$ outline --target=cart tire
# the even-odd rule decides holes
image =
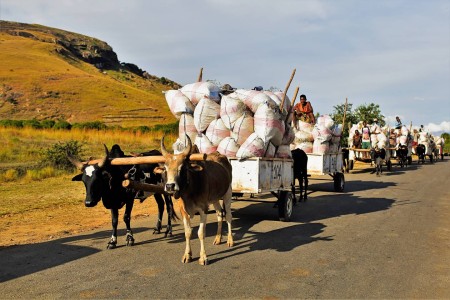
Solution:
[[[337,192],[343,192],[345,187],[345,178],[343,173],[337,173],[333,176],[334,182],[334,190]]]
[[[354,166],[354,160],[349,160],[349,170],[353,170]]]
[[[279,194],[278,204],[279,220],[285,222],[286,222],[290,221],[292,215],[294,202],[294,197],[291,192],[285,191],[280,191]]]

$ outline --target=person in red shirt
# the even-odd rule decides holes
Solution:
[[[297,124],[297,120],[300,120],[311,124],[315,124],[315,118],[313,112],[313,108],[311,104],[307,99],[305,95],[301,95],[300,98],[300,102],[295,105],[294,108],[293,114],[294,118],[294,124],[298,125]]]

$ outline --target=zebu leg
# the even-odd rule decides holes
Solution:
[[[302,176],[302,180],[304,180],[304,184],[303,189],[304,196],[303,197],[304,201],[307,201],[307,196],[308,182],[308,178],[306,170],[305,172],[303,172]]]
[[[162,221],[164,210],[164,201],[161,195],[162,194],[154,194],[155,201],[157,202],[158,210],[158,219],[155,227],[153,231],[153,234],[157,234],[161,233],[162,225]]]
[[[182,263],[187,263],[192,261],[192,252],[190,243],[192,234],[192,228],[190,222],[190,218],[189,214],[185,211],[184,206],[184,205],[181,200],[180,203],[180,212],[182,216],[185,232],[185,237],[186,243],[185,252],[182,258]]]
[[[223,198],[223,202],[225,210],[225,216],[228,227],[227,243],[228,247],[232,247],[234,244],[232,233],[232,215],[231,208],[232,196],[232,192],[231,185]]]
[[[217,225],[217,231],[216,236],[213,243],[215,245],[217,245],[221,243],[222,233],[223,212],[222,208],[219,202],[219,201],[213,203],[216,213],[218,227]]]
[[[133,246],[135,241],[133,235],[130,224],[131,222],[131,213],[133,208],[134,202],[134,200],[130,200],[132,201],[127,202],[125,207],[125,211],[123,219],[126,225],[127,230],[126,237],[126,245],[129,246]]]
[[[172,228],[171,221],[176,219],[175,217],[176,215],[174,211],[173,204],[171,196],[165,194],[163,195],[165,203],[168,216],[168,221],[165,233],[165,237],[167,237],[167,235],[172,236]]]
[[[207,214],[203,211],[202,210],[199,212],[200,216],[200,222],[198,231],[198,235],[200,243],[200,251],[199,264],[202,265],[207,265],[208,261],[204,245],[205,229],[206,228]]]
[[[118,218],[119,212],[118,214],[118,209],[111,209],[112,225],[112,235],[107,245],[107,249],[112,249],[116,247],[117,243],[117,232],[118,222]]]

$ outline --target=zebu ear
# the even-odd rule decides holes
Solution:
[[[203,167],[195,163],[190,163],[189,167],[189,171],[190,170],[197,172],[202,171],[203,169]]]
[[[73,181],[82,181],[82,175],[84,174],[80,173],[82,174],[79,174],[73,177],[72,180]]]
[[[153,171],[154,174],[161,174],[165,172],[165,168],[163,167],[157,166],[159,167],[155,167]]]

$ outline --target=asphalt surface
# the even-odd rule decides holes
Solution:
[[[36,244],[0,248],[0,299],[59,298],[82,298],[213,299],[232,298],[236,299],[317,298],[384,298],[450,298],[450,159],[420,166],[415,162],[405,170],[395,165],[390,173],[386,171],[379,177],[370,173],[368,165],[345,175],[346,183],[344,194],[334,192],[331,177],[311,178],[308,202],[296,205],[291,222],[278,222],[278,211],[273,206],[275,199],[268,195],[261,197],[234,201],[232,205],[235,246],[229,249],[224,242],[217,246],[212,245],[216,228],[214,213],[208,216],[206,248],[210,264],[204,267],[197,263],[199,247],[195,226],[192,244],[194,262],[182,265],[181,258],[185,248],[182,222],[175,223],[174,236],[165,238],[161,235],[152,235],[150,228],[155,222],[155,215],[132,222],[137,243],[132,247],[125,247],[124,223],[120,223],[119,248],[107,250],[106,245],[110,235],[110,227],[80,235]],[[192,224],[198,225],[198,216]]]

